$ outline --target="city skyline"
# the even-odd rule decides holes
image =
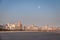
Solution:
[[[60,17],[59,19],[60,15],[60,0],[1,0],[0,3],[0,24],[4,24],[9,22],[10,23],[16,23],[18,21],[22,21],[23,26],[24,24],[28,25],[35,24],[39,26],[48,25],[46,24],[51,25],[53,24],[55,26],[60,26]]]

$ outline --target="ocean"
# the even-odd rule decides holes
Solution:
[[[0,40],[60,40],[60,33],[50,32],[0,32]]]

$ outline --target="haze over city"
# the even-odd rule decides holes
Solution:
[[[28,25],[35,24],[40,26],[50,24],[48,25],[52,25],[52,24],[56,26],[60,26],[60,0],[0,0],[0,24],[11,23],[16,23],[18,21],[22,21],[22,24],[25,25],[25,24]]]

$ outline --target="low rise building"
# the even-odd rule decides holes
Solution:
[[[31,26],[26,26],[24,27],[26,31],[38,31],[38,27],[34,25],[29,25]]]
[[[15,24],[6,24],[6,25],[5,29],[10,30],[15,30]]]

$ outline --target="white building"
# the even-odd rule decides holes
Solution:
[[[6,29],[11,30],[15,30],[15,24],[7,24],[6,27]]]
[[[38,27],[34,25],[29,25],[31,26],[26,26],[25,29],[27,31],[38,31]]]

